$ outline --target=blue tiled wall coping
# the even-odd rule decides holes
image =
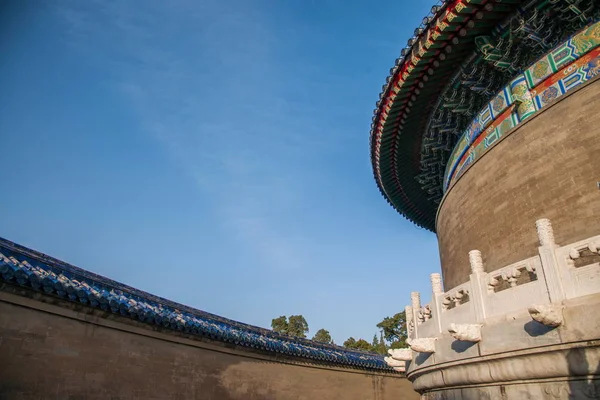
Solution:
[[[134,319],[146,323],[214,340],[273,353],[310,360],[364,369],[393,372],[380,355],[347,349],[337,346],[318,343],[305,339],[288,337],[263,328],[245,324],[202,311],[158,297],[74,266],[41,253],[0,238],[0,276],[3,281],[22,286],[53,296]]]

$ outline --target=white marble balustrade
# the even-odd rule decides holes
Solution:
[[[412,305],[406,308],[409,337],[413,339],[435,337],[447,332],[451,325],[480,324],[485,323],[486,319],[502,316],[536,307],[549,307],[565,300],[600,292],[600,235],[560,247],[555,243],[552,227],[549,220],[543,219],[536,222],[540,244],[538,255],[507,266],[489,273],[485,272],[480,253],[475,250],[470,253],[471,274],[468,281],[446,292],[443,291],[439,274],[432,274],[432,301],[424,306],[420,305],[420,294],[416,292],[411,293]]]

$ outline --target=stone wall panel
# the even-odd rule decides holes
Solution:
[[[254,355],[244,349],[207,344],[148,329],[125,318],[92,315],[77,309],[45,303],[0,291],[0,399],[120,399],[285,400],[320,399],[395,400],[420,398],[405,378],[398,375],[340,368],[333,368],[289,363],[272,357]]]

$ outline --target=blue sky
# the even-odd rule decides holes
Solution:
[[[372,110],[394,59],[432,5],[427,2],[403,1],[183,1],[98,1],[60,0],[20,2],[6,1],[0,14],[0,88],[0,137],[3,192],[0,202],[0,236],[141,289],[232,319],[266,327],[279,315],[304,314],[313,333],[320,328],[328,329],[338,344],[350,336],[372,339],[378,320],[404,309],[411,290],[421,291],[425,301],[430,299],[429,273],[440,271],[436,235],[413,226],[388,206],[376,188],[370,166],[368,141]]]

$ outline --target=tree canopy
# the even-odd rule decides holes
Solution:
[[[407,347],[406,341],[407,337],[407,333],[405,312],[400,312],[391,317],[385,317],[377,326],[380,330],[379,337],[375,334],[371,343],[369,343],[363,339],[356,340],[355,338],[351,337],[343,343],[344,347],[352,349],[372,351],[381,354],[386,354],[388,349],[393,348],[403,348]]]
[[[289,316],[289,318],[285,316],[281,316],[272,320],[271,325],[273,331],[295,337],[306,338],[306,334],[309,330],[308,323],[302,315],[293,315]]]
[[[396,344],[395,348],[402,347],[406,347],[407,332],[406,321],[406,316],[404,311],[395,314],[393,317],[386,317],[376,326],[381,329],[383,336],[391,345]]]
[[[319,329],[313,337],[312,340],[319,342],[328,344],[332,344],[333,342],[332,338],[328,330],[323,329]]]
[[[347,348],[352,349],[368,351],[372,351],[372,345],[368,342],[366,340],[362,339],[357,340],[352,337],[351,337],[345,341],[343,345]]]
[[[274,331],[279,333],[286,334],[288,333],[288,324],[287,317],[285,316],[280,316],[280,317],[273,319],[272,318],[271,326],[273,330]]]
[[[385,341],[383,337],[383,333],[380,332],[380,337],[379,337],[375,334],[372,341],[372,350],[380,354],[386,354],[387,352],[387,347]]]
[[[306,334],[308,333],[309,329],[308,323],[302,315],[291,315],[288,319],[288,335],[302,338],[306,338]]]
[[[344,348],[375,352],[382,354],[386,354],[388,349],[403,348],[407,347],[406,341],[407,335],[406,317],[405,312],[399,312],[390,317],[386,317],[379,323],[375,326],[380,329],[378,333],[374,334],[371,343],[361,338],[357,340],[353,337],[348,338],[343,344]],[[306,338],[309,328],[307,321],[302,315],[292,315],[288,317],[282,316],[272,319],[271,326],[273,331],[295,337]],[[333,342],[330,332],[322,328],[315,333],[312,339],[317,342],[332,344]]]

